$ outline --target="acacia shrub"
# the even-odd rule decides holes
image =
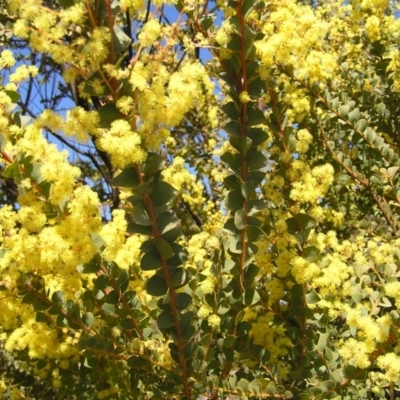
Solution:
[[[73,106],[64,114],[48,108],[30,120],[19,102],[25,81],[38,76],[36,65],[17,64],[10,48],[1,51],[0,69],[10,71],[0,90],[2,176],[18,185],[18,204],[1,207],[1,356],[12,361],[0,383],[4,398],[41,398],[45,389],[55,398],[166,399],[222,398],[232,394],[243,398],[285,398],[312,399],[395,398],[399,382],[400,362],[398,345],[400,292],[398,211],[400,206],[398,168],[399,21],[394,17],[394,5],[382,0],[341,2],[329,1],[316,7],[290,0],[265,2],[252,0],[210,3],[154,1],[146,7],[141,1],[62,1],[56,6],[35,0],[8,1],[5,31],[26,41],[30,48],[63,68],[65,83],[77,85],[77,92],[89,107]],[[99,181],[113,186],[119,196],[108,222],[102,219],[101,204],[96,188],[82,183],[88,168],[80,168],[42,134],[47,131],[86,145],[89,139],[109,158],[112,180]],[[202,64],[196,56],[199,49],[211,49],[214,58]],[[170,23],[162,18],[165,8],[174,6],[178,17]]]

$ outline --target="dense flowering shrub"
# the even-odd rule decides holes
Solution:
[[[317,399],[396,398],[400,391],[400,218],[400,106],[400,20],[395,18],[395,3],[384,0],[324,1],[322,5],[290,0],[147,1],[128,0],[7,0],[1,15],[0,139],[3,205],[0,209],[0,394],[6,399],[121,399],[274,398]],[[39,92],[51,79],[61,94],[36,105],[31,90]],[[62,100],[68,89],[75,104]],[[48,67],[59,76],[46,74]]]

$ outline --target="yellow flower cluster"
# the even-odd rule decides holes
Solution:
[[[119,120],[113,121],[109,130],[105,130],[99,138],[98,143],[100,147],[108,152],[111,156],[112,161],[115,166],[119,168],[123,168],[128,165],[136,163],[141,164],[146,158],[146,153],[140,145],[141,143],[141,139],[138,133],[132,131],[131,127],[127,121],[120,119]]]
[[[143,27],[138,37],[139,41],[142,46],[149,46],[153,44],[160,37],[161,33],[161,27],[157,19],[152,19],[146,23]]]
[[[396,383],[399,381],[400,369],[400,358],[396,353],[390,352],[377,358],[377,366],[386,372],[383,375],[383,379],[390,383]]]
[[[348,363],[362,369],[369,367],[371,363],[369,359],[370,353],[365,343],[361,341],[358,341],[352,338],[345,341],[339,351],[340,356],[344,358]]]
[[[292,182],[292,189],[290,193],[290,198],[301,203],[314,203],[323,197],[329,188],[333,181],[334,175],[334,169],[330,164],[326,164],[314,167],[312,170],[309,164],[301,160],[295,160],[289,173],[290,178]]]
[[[22,350],[27,349],[30,357],[33,359],[43,359],[47,358],[64,360],[78,357],[78,351],[76,347],[77,339],[79,338],[65,335],[59,336],[57,331],[50,328],[44,323],[36,322],[34,317],[23,321],[24,325],[16,329],[11,333],[6,342],[5,348],[8,352],[12,352],[16,350]]]
[[[139,235],[134,235],[126,238],[127,234],[126,232],[127,224],[124,210],[114,210],[112,214],[113,218],[109,223],[103,226],[100,232],[100,235],[104,241],[106,246],[102,253],[102,257],[107,261],[114,262],[122,269],[128,270],[130,266],[139,262],[140,248],[143,238]]]
[[[275,317],[274,314],[270,312],[260,316],[252,323],[251,336],[253,339],[255,344],[261,344],[271,355],[271,362],[276,363],[282,367],[280,372],[282,377],[286,375],[288,371],[287,367],[282,359],[282,357],[286,355],[289,349],[293,347],[290,339],[286,335],[286,328],[281,324],[276,324],[274,321]]]
[[[322,46],[322,38],[329,34],[330,27],[337,21],[324,21],[309,7],[300,5],[293,0],[288,0],[280,2],[273,2],[272,10],[266,22],[261,28],[265,36],[263,40],[256,42],[257,51],[262,61],[262,76],[266,77],[270,75],[272,66],[276,63],[294,67],[295,73],[300,77],[309,79],[314,82],[318,80],[323,82],[332,77],[336,67],[335,54],[323,51]]]
[[[0,69],[13,67],[12,66],[15,64],[15,59],[11,50],[3,50],[0,55]]]
[[[191,110],[197,108],[202,111],[201,117],[205,119],[212,115],[215,105],[209,100],[213,98],[214,85],[208,76],[204,67],[199,62],[185,62],[178,71],[170,73],[164,64],[159,63],[157,58],[153,59],[148,55],[143,55],[142,59],[134,64],[129,73],[129,81],[136,93],[136,98],[132,97],[135,104],[137,116],[136,131],[140,136],[144,147],[153,150],[158,150],[160,146],[170,135],[170,128],[175,127],[181,123],[185,115]],[[124,102],[129,104],[129,100],[125,98]],[[215,114],[212,121],[216,122]]]

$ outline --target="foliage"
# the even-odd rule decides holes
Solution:
[[[0,352],[1,368],[0,393],[4,398],[115,399],[185,399],[238,397],[242,399],[277,398],[315,399],[394,398],[399,394],[400,358],[400,256],[399,103],[400,82],[399,21],[395,17],[395,4],[382,0],[328,1],[318,5],[293,1],[232,0],[219,2],[163,1],[60,0],[56,3],[36,0],[9,0],[1,16],[0,37],[6,48],[0,54],[0,145],[3,179],[3,205],[0,211]],[[32,93],[62,77],[62,81],[38,107]],[[63,143],[71,152],[57,148]]]

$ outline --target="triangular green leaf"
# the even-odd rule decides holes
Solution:
[[[150,176],[155,174],[162,169],[164,162],[164,158],[159,155],[155,153],[148,153],[148,155],[146,161],[144,162],[142,170],[146,176]]]
[[[160,257],[159,256],[154,250],[143,255],[140,264],[141,269],[145,271],[154,270],[158,269],[162,266],[162,262]]]
[[[249,127],[257,125],[266,123],[266,119],[263,113],[260,109],[253,107],[249,108],[248,107],[247,115],[247,119],[246,126]]]
[[[175,190],[171,185],[166,182],[162,181],[160,181],[154,184],[151,194],[151,196],[152,202],[154,207],[159,207],[164,205],[174,198],[175,194]]]
[[[109,128],[112,122],[116,121],[120,117],[120,113],[114,103],[109,103],[100,107],[98,111],[100,119],[99,126],[102,128]]]
[[[133,221],[139,225],[150,226],[152,223],[144,204],[143,203],[139,203],[135,206],[133,214]]]
[[[180,267],[175,270],[172,274],[171,279],[171,283],[174,288],[178,288],[183,286],[187,283],[189,279],[189,275],[187,271],[183,268]]]
[[[158,252],[159,252],[160,257],[164,259],[168,259],[174,256],[174,252],[170,244],[165,240],[161,238],[160,238],[158,239],[157,239],[155,244]]]
[[[135,168],[132,166],[126,168],[118,175],[111,181],[111,186],[132,188],[137,187],[140,183],[140,181],[137,175]]]
[[[178,293],[176,296],[176,307],[180,310],[182,310],[188,307],[192,299],[192,297],[187,293]]]
[[[182,231],[179,220],[176,216],[169,212],[164,212],[158,216],[157,221],[157,227],[162,236],[163,239],[170,243],[174,242],[181,234]]]
[[[146,289],[148,294],[154,296],[162,296],[166,294],[168,290],[168,288],[164,278],[162,276],[158,275],[153,275],[147,282]]]
[[[253,242],[255,242],[261,239],[265,236],[265,234],[262,230],[262,229],[256,226],[252,225],[246,225],[246,232],[248,241]]]
[[[127,36],[120,27],[116,24],[114,25],[113,34],[113,41],[114,49],[115,53],[120,53],[126,50],[132,42],[132,39]]]
[[[157,323],[158,327],[162,329],[169,328],[174,326],[174,320],[172,314],[166,311],[164,311],[160,313],[157,318]]]

